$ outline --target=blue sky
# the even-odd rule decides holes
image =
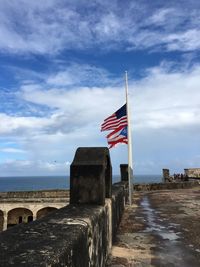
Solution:
[[[174,172],[180,172],[187,167],[200,167],[200,141],[199,137],[200,123],[200,27],[200,1],[170,1],[126,0],[122,1],[50,0],[43,1],[13,0],[8,1],[0,0],[0,162],[1,176],[34,175],[62,175],[69,174],[69,167],[78,146],[107,146],[104,132],[100,132],[100,126],[104,119],[123,105],[125,100],[124,83],[124,71],[128,70],[133,142],[134,174],[160,174],[163,168],[169,168]],[[114,174],[119,172],[119,163],[127,163],[127,146],[121,145],[110,151]]]

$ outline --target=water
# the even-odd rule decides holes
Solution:
[[[65,176],[40,176],[42,177],[36,176],[29,176],[25,177],[0,177],[0,192],[15,191],[27,191],[38,190],[57,189],[68,189],[69,187],[69,177]]]
[[[152,208],[151,207],[147,196],[145,196],[142,201],[141,204],[142,207],[144,211],[145,216],[146,214],[147,222],[148,226],[146,230],[148,232],[156,233],[158,235],[163,239],[167,239],[172,242],[172,241],[176,241],[179,237],[178,234],[171,230],[170,229],[172,225],[168,225],[168,227],[163,225],[163,221],[164,220],[156,218],[158,217],[154,209]]]
[[[0,177],[0,192],[15,191],[27,191],[38,190],[59,189],[69,189],[69,176],[38,176],[36,177],[32,176],[29,176],[25,177]],[[146,183],[157,182],[161,182],[161,178],[162,179],[160,175],[135,175],[134,178],[134,183]],[[120,181],[120,176],[118,175],[114,175],[113,178],[113,183]]]
[[[136,183],[158,183],[162,182],[162,176],[158,174],[154,174],[156,175],[134,175],[134,177],[133,182]]]

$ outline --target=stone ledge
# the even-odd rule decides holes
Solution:
[[[93,245],[92,236],[100,230],[106,227],[103,222],[106,212],[106,207],[85,206],[83,207],[70,205],[52,214],[34,222],[29,224],[23,224],[7,230],[0,235],[0,247],[1,253],[0,266],[4,267],[9,266],[71,266],[70,264],[75,261],[79,260],[81,263],[74,266],[88,266],[82,263],[94,260],[95,260],[94,247],[99,245],[94,243]],[[100,244],[100,240],[96,239],[101,235],[100,234],[95,236],[96,242]],[[101,241],[106,245],[106,237],[104,236]],[[90,250],[92,255],[88,255]],[[98,251],[100,248],[96,247]]]
[[[107,199],[104,206],[81,204],[83,205],[69,205],[46,216],[38,220],[28,224],[21,224],[5,231],[0,234],[0,267],[16,266],[19,267],[23,266],[40,267],[45,266],[59,267],[57,266],[79,267],[94,266],[92,267],[104,266],[111,248],[112,240],[112,234],[116,233],[116,228],[119,223],[124,207],[124,187],[119,185],[114,187],[112,199]],[[115,225],[115,231],[112,231],[112,224]]]
[[[0,199],[5,198],[56,198],[65,197],[69,197],[69,190],[41,190],[37,191],[22,191],[4,192],[0,192]]]
[[[146,191],[159,190],[174,189],[178,189],[191,188],[200,185],[198,181],[191,181],[187,182],[182,182],[164,183],[154,183],[144,184],[134,184],[133,186],[133,190],[138,191]]]
[[[66,198],[62,197],[64,198],[39,198],[35,199],[31,198],[24,198],[26,199],[20,198],[9,198],[11,199],[5,198],[1,199],[0,197],[0,203],[51,203],[49,204],[54,203],[69,203],[69,197],[64,197]]]

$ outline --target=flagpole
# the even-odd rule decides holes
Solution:
[[[128,85],[128,75],[126,70],[125,73],[125,80],[126,98],[126,104],[127,112],[128,130],[128,173],[129,191],[129,205],[132,205],[132,198],[133,174],[133,170],[132,153],[132,140],[131,131],[130,114],[129,102]]]

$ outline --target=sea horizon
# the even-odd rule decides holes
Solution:
[[[48,175],[42,176],[0,176],[0,192],[19,191],[31,191],[40,190],[65,189],[69,189],[70,183],[69,175],[56,175],[50,176],[52,175],[46,176]],[[157,182],[157,183],[162,181],[162,176],[159,174],[153,174],[155,175],[149,174],[150,175],[144,174],[135,174],[133,179],[133,183],[153,183]],[[119,182],[120,180],[120,175],[113,175],[113,178],[112,183]]]

